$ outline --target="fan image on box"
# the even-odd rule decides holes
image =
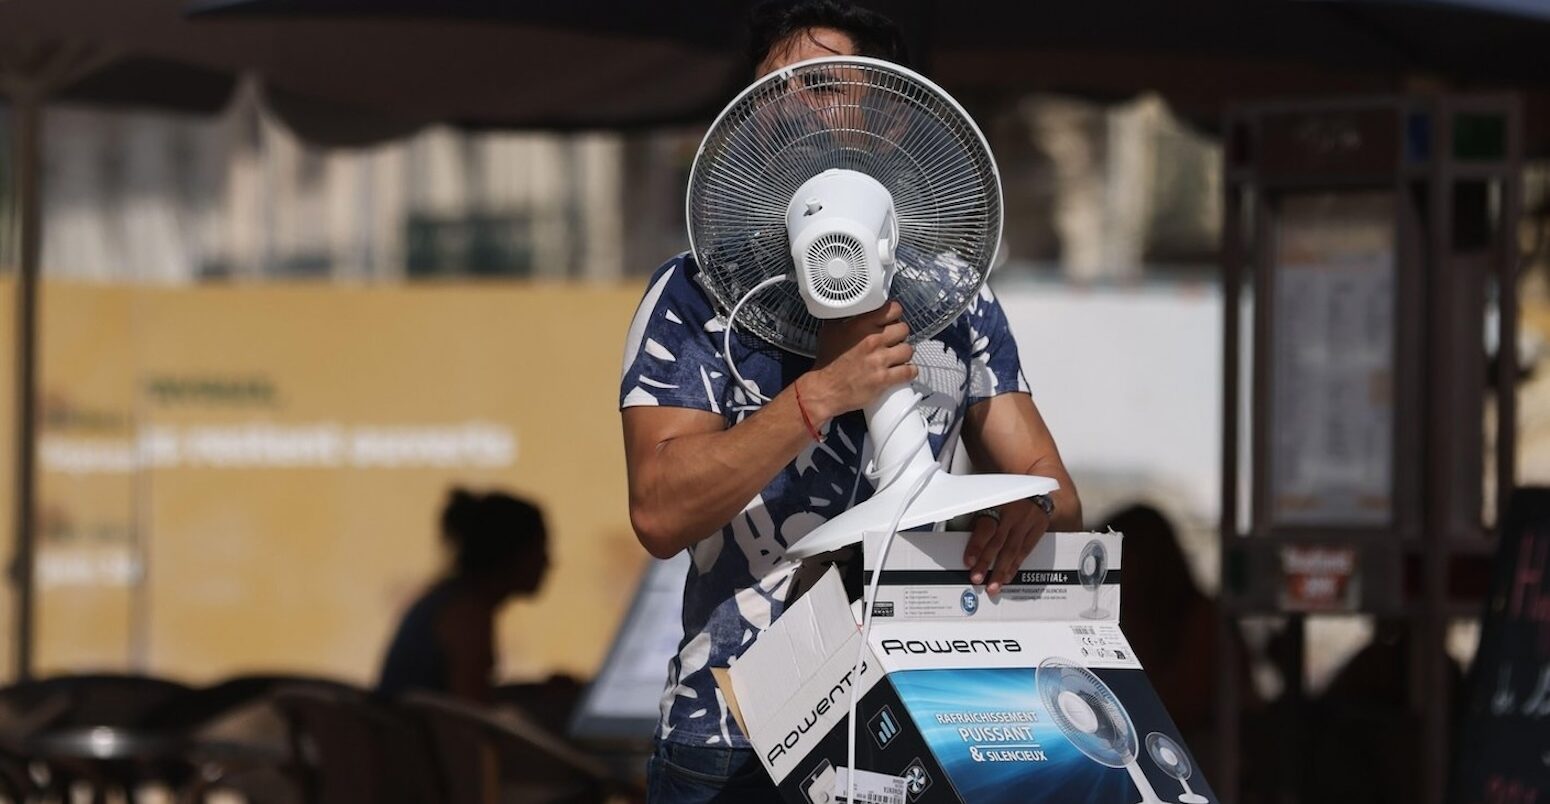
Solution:
[[[1110,615],[1106,610],[1099,607],[1099,595],[1108,571],[1107,550],[1100,540],[1094,539],[1084,546],[1078,563],[1077,576],[1083,588],[1091,592],[1093,596],[1092,607],[1080,612],[1080,616],[1087,619],[1104,619]]]
[[[756,399],[767,399],[738,374],[729,349],[732,328],[740,325],[777,348],[814,357],[820,321],[867,313],[894,299],[902,306],[911,344],[927,339],[949,325],[977,299],[999,246],[1003,215],[1000,181],[989,147],[975,123],[949,95],[921,75],[891,63],[862,57],[829,57],[802,62],[769,74],[746,89],[722,111],[702,141],[691,171],[686,207],[690,244],[704,285],[727,318],[723,354],[736,381]],[[869,473],[876,485],[875,494],[788,546],[787,556],[800,559],[856,543],[864,532],[913,527],[1056,490],[1052,479],[1019,475],[958,476],[937,471],[917,390],[903,383],[864,408],[874,455]]]
[[[1160,732],[1151,732],[1144,741],[1149,755],[1164,773],[1180,782],[1184,790],[1179,799],[1180,804],[1209,804],[1209,800],[1191,789],[1187,780],[1192,774],[1192,765],[1186,753],[1178,743]]]
[[[1051,657],[1044,660],[1035,671],[1035,683],[1038,696],[1055,725],[1069,742],[1092,761],[1111,768],[1125,768],[1141,796],[1140,804],[1163,804],[1138,765],[1139,743],[1135,727],[1118,699],[1106,684],[1088,669],[1063,658]]]

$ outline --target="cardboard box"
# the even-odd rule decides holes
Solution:
[[[970,585],[961,561],[967,533],[902,533],[893,542],[874,605],[875,618],[858,673],[854,672],[863,637],[837,573],[831,569],[727,671],[718,675],[733,711],[786,800],[795,804],[827,804],[844,799],[849,697],[853,689],[861,696],[857,731],[858,803],[885,804],[1107,801],[1217,803],[1119,629],[1120,534],[1050,533],[997,599]],[[1081,573],[1085,550],[1105,553],[1106,573]],[[879,545],[868,541],[868,582]]]

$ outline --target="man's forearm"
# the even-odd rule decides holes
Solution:
[[[639,461],[641,477],[632,483],[631,518],[635,529],[643,544],[656,556],[665,558],[711,535],[737,515],[787,465],[813,441],[792,387],[788,387],[755,413],[731,428],[706,432],[693,432],[669,438],[651,447],[653,453]],[[804,404],[815,427],[826,421],[806,398]]]
[[[1009,392],[972,406],[966,418],[964,444],[975,467],[980,471],[1028,474],[1053,478],[1060,488],[1051,494],[1054,510],[1049,529],[1056,531],[1077,531],[1082,529],[1082,511],[1077,489],[1059,454],[1053,438],[1029,395]]]
[[[826,322],[821,329],[815,368],[800,376],[755,413],[728,429],[716,413],[636,407],[624,410],[626,455],[630,476],[630,509],[632,524],[644,547],[663,559],[707,537],[728,523],[789,463],[811,444],[818,431],[834,416],[860,408],[887,390],[916,379],[902,306],[891,301],[876,311]]]
[[[1077,491],[1064,467],[1036,467],[1026,473],[1041,476],[1056,476],[1061,483],[1061,487],[1050,495],[1054,504],[1054,509],[1049,530],[1064,532],[1080,531],[1084,529],[1081,505]]]

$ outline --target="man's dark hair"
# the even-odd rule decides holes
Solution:
[[[830,28],[845,33],[855,45],[859,55],[877,58],[908,66],[908,56],[903,34],[895,22],[883,14],[840,0],[773,0],[756,5],[750,13],[748,54],[751,67],[755,68],[765,60],[774,49],[792,38],[814,28]]]

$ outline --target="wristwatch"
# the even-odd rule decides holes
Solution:
[[[1052,518],[1055,509],[1055,505],[1052,497],[1047,494],[1033,496],[1028,499],[1034,503],[1045,513],[1047,517]]]

